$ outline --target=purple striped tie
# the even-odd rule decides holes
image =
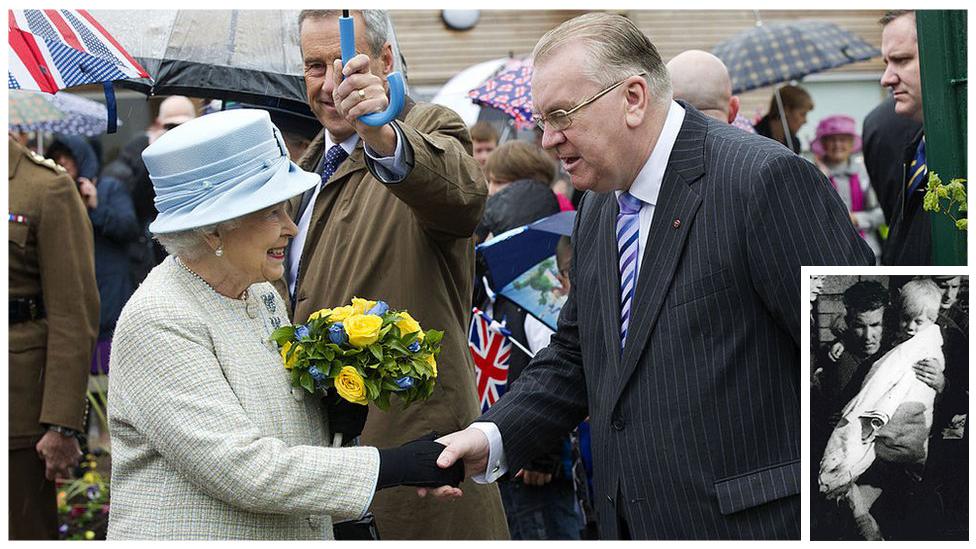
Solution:
[[[639,250],[639,215],[643,202],[629,193],[625,192],[618,197],[619,209],[616,226],[616,233],[619,257],[621,303],[621,350],[625,344],[628,330],[632,299],[636,285],[637,271],[637,262]]]

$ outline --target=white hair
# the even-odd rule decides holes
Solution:
[[[213,252],[206,241],[205,235],[231,231],[238,228],[241,224],[241,217],[230,220],[176,232],[153,234],[154,238],[163,246],[167,253],[185,260],[194,261],[207,254]]]

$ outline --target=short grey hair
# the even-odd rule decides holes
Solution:
[[[350,15],[354,12],[360,13],[363,19],[366,31],[366,40],[370,50],[369,55],[374,56],[379,55],[388,41],[391,45],[393,56],[393,70],[401,72],[406,79],[406,63],[400,52],[393,25],[387,10],[365,9],[367,10],[350,10]],[[301,10],[298,17],[298,26],[300,31],[304,20],[311,18],[316,19],[338,17],[342,15],[342,10]]]
[[[167,253],[185,260],[194,261],[207,254],[212,252],[203,235],[236,230],[241,224],[241,217],[226,221],[171,233],[157,233],[152,236],[163,246]]]
[[[584,77],[605,87],[642,72],[646,73],[645,80],[648,84],[653,101],[664,104],[672,99],[672,92],[670,76],[662,59],[652,42],[632,21],[621,15],[597,12],[586,14],[569,20],[546,33],[537,44],[532,55],[534,64],[538,65],[566,45],[580,43],[589,54],[582,64]]]
[[[890,10],[885,12],[883,16],[880,18],[879,23],[881,25],[882,29],[895,20],[903,16],[910,15],[914,18],[915,16],[915,10]]]

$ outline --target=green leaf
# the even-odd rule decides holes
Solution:
[[[291,373],[291,385],[296,387],[300,385],[299,380],[301,374],[301,370],[296,368],[292,368]]]
[[[398,340],[394,339],[389,342],[389,348],[404,356],[410,354],[404,345]]]
[[[968,220],[964,218],[956,221],[956,226],[959,230],[963,231],[967,231],[968,229]]]
[[[380,395],[380,390],[377,381],[372,379],[364,379],[364,384],[366,388],[366,393],[367,399],[371,401],[375,401]]]
[[[303,372],[300,377],[300,383],[303,388],[310,393],[314,393],[314,384],[313,380],[311,376],[308,372]]]
[[[444,336],[444,332],[436,330],[428,330],[425,334],[425,342],[431,346],[437,346],[442,340]]]
[[[383,358],[383,352],[381,346],[374,343],[368,346],[369,351],[376,359],[378,361],[382,362]]]
[[[390,405],[390,397],[391,393],[387,392],[384,392],[377,397],[373,402],[379,408],[384,411],[388,410]]]
[[[275,341],[280,347],[287,341],[291,340],[294,336],[295,328],[294,326],[281,326],[272,332],[269,340]]]

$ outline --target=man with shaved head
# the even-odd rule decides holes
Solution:
[[[721,60],[710,53],[700,50],[687,50],[677,55],[666,65],[671,77],[674,98],[684,100],[706,115],[725,123],[732,123],[738,114],[739,106],[739,97],[732,95],[731,81],[727,68]]]

